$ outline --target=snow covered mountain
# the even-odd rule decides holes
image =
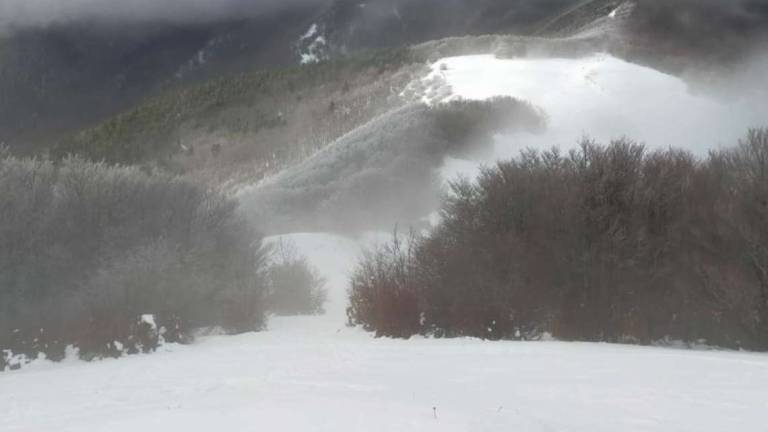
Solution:
[[[501,33],[530,34],[539,30],[542,24],[551,17],[561,13],[577,2],[571,0],[515,1],[491,0],[423,0],[419,1],[407,0],[336,0],[313,19],[297,42],[298,53],[303,63],[336,57],[360,50],[411,44],[452,36]]]
[[[755,80],[759,66],[748,77],[728,78],[713,91],[712,76],[727,76],[736,67],[762,38],[762,12],[680,0],[675,2],[595,0],[580,2],[503,2],[488,0],[471,4],[456,0],[436,6],[431,0],[370,2],[336,1],[326,6],[294,10],[275,22],[292,25],[259,26],[255,20],[220,24],[185,50],[184,62],[158,63],[168,66],[163,73],[137,66],[149,78],[132,81],[125,74],[126,86],[103,86],[111,94],[141,96],[167,72],[171,77],[157,85],[164,90],[119,114],[75,133],[53,133],[53,155],[60,156],[73,152],[111,162],[160,163],[175,170],[199,173],[231,186],[251,183],[287,168],[295,174],[280,173],[280,197],[267,200],[286,204],[285,193],[307,205],[305,185],[326,197],[314,203],[327,212],[315,218],[313,228],[329,228],[328,221],[344,224],[327,197],[344,201],[357,192],[350,178],[382,175],[378,170],[403,153],[402,144],[424,138],[406,130],[429,131],[423,107],[411,105],[454,98],[485,99],[501,95],[527,100],[549,117],[550,133],[520,141],[514,148],[559,145],[566,149],[585,133],[604,141],[626,135],[656,147],[678,144],[704,151],[710,146],[731,144],[748,128],[760,123],[759,93],[744,84]],[[381,197],[380,206],[358,205],[378,218],[378,226],[390,224],[404,214],[383,209],[388,200]],[[286,69],[233,75],[221,71],[238,71],[260,62],[295,65]],[[361,55],[360,50],[427,40],[396,51]],[[349,159],[359,165],[336,166],[337,160],[321,161],[330,153],[364,155]],[[679,119],[687,128],[666,126],[668,101],[674,101]],[[704,51],[690,33],[706,39],[722,33],[730,36],[724,43],[709,43]],[[282,232],[291,219],[288,212],[273,220],[266,232]],[[485,77],[479,96],[471,79],[465,92],[463,77]],[[434,201],[434,190],[427,191],[414,207]],[[471,33],[518,31],[529,35],[477,35]],[[729,128],[713,130],[714,119],[727,119]],[[56,103],[78,103],[75,96],[55,99]],[[24,131],[44,134],[51,131],[42,126]],[[90,94],[87,87],[81,92],[95,102],[102,96]],[[66,110],[76,116],[87,116],[87,110]],[[172,33],[170,40],[187,41],[192,39]],[[150,53],[164,42],[151,43],[145,49]],[[395,115],[410,105],[410,115]],[[309,174],[325,172],[320,182]],[[101,114],[109,109],[93,102]],[[10,110],[18,118],[25,109]],[[378,130],[391,131],[385,140]],[[463,36],[431,39],[456,33]],[[253,202],[263,203],[264,194]]]
[[[148,95],[191,82],[261,68],[274,68],[343,55],[356,51],[409,44],[447,36],[459,36],[469,33],[528,32],[531,26],[576,0],[546,0],[531,8],[531,2],[520,0],[509,2],[494,0],[452,0],[448,1],[376,0],[365,2],[346,0],[330,0],[313,2],[300,2],[253,16],[215,18],[190,22],[136,21],[101,23],[93,20],[56,22],[43,26],[23,27],[0,36],[0,143],[25,148],[45,142],[65,131],[78,129],[129,107]]]
[[[292,8],[267,16],[212,22],[177,23],[127,22],[118,24],[93,22],[68,22],[54,23],[42,28],[24,28],[0,37],[0,141],[12,146],[29,147],[57,132],[77,129],[129,107],[145,97],[166,88],[256,67],[277,67],[295,63],[295,57],[289,48],[306,19],[314,12],[305,8]]]
[[[254,16],[219,16],[191,22],[133,21],[102,23],[95,21],[61,21],[42,26],[22,27],[0,36],[0,142],[29,151],[44,149],[66,133],[92,125],[156,93],[203,80],[260,68],[281,67],[343,56],[360,51],[413,44],[447,37],[486,34],[513,34],[569,37],[624,20],[631,38],[627,39],[626,57],[678,74],[695,64],[704,68],[718,62],[737,62],[765,33],[768,13],[762,0],[741,0],[737,2],[690,1],[548,0],[535,1],[521,0],[330,0],[298,3]]]
[[[382,340],[349,325],[349,279],[361,254],[390,239],[393,226],[425,233],[439,225],[441,198],[451,180],[476,180],[484,168],[528,149],[573,149],[585,135],[604,143],[625,137],[643,142],[650,151],[676,146],[697,155],[735,143],[750,128],[766,122],[768,60],[749,56],[765,39],[768,8],[753,0],[727,6],[714,0],[368,0],[339,0],[293,7],[265,16],[192,23],[127,23],[116,29],[74,22],[21,30],[0,41],[0,141],[30,152],[34,143],[58,158],[71,151],[114,164],[136,164],[136,179],[148,172],[179,172],[239,200],[239,214],[266,236],[266,245],[290,244],[316,268],[329,293],[324,316],[271,317],[265,331],[221,337],[211,327],[192,345],[163,344],[157,353],[91,363],[76,361],[74,344],[61,364],[0,350],[4,365],[25,367],[0,375],[0,430],[207,431],[211,429],[303,431],[680,431],[764,431],[768,360],[765,354],[720,350],[693,341],[652,340],[663,348],[560,342],[543,332],[536,341],[488,342],[471,338]],[[127,206],[115,198],[116,212],[107,204],[89,213],[96,222],[108,212],[118,223]],[[230,224],[203,213],[194,222],[211,227]],[[200,244],[220,244],[218,238],[202,233]],[[105,229],[105,243],[123,232]],[[151,315],[141,315],[143,322],[158,330]],[[94,278],[95,293],[110,282]],[[92,193],[110,198],[108,187]],[[125,174],[114,185],[134,181]],[[404,45],[397,50],[364,51]],[[119,341],[107,340],[122,354]],[[66,255],[53,247],[50,255]]]
[[[763,94],[742,95],[725,101],[706,94],[692,94],[688,84],[679,78],[653,69],[628,62],[603,52],[595,52],[578,58],[503,58],[490,54],[451,56],[435,60],[429,69],[414,77],[402,94],[404,107],[386,112],[335,140],[302,162],[241,191],[239,196],[245,212],[266,232],[284,232],[298,229],[352,232],[369,229],[385,229],[396,225],[416,227],[436,210],[442,184],[462,175],[470,179],[477,177],[481,166],[517,156],[523,150],[557,147],[564,153],[575,148],[585,136],[604,143],[626,137],[645,144],[648,149],[683,148],[704,157],[710,150],[729,146],[738,141],[748,129],[763,122],[768,106]],[[447,150],[451,146],[438,138],[440,130],[428,118],[449,101],[490,101],[502,96],[530,102],[547,124],[542,128],[523,127],[495,134],[489,149],[459,156]],[[430,172],[441,173],[437,183]],[[441,150],[425,151],[430,146]]]

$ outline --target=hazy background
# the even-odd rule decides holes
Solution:
[[[328,0],[161,0],[123,0],[118,2],[109,0],[1,0],[0,5],[0,30],[7,30],[15,28],[50,24],[56,22],[77,20],[140,21],[166,21],[177,22],[204,21],[260,14],[292,6],[324,3]]]
[[[0,27],[40,25],[62,20],[83,19],[132,20],[206,21],[214,19],[262,13],[281,8],[299,5],[332,3],[328,0],[126,0],[117,2],[109,0],[1,0],[0,5]],[[736,16],[765,15],[768,11],[768,3],[764,0],[695,0],[698,5],[707,5],[715,9],[731,9],[731,13]],[[398,5],[419,0],[380,0],[359,3],[370,3],[365,6]],[[445,8],[468,2],[461,1],[445,0]],[[531,7],[547,7],[546,2],[530,1]]]

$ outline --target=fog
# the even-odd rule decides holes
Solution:
[[[732,74],[722,75],[694,84],[650,68],[630,63],[608,55],[599,54],[579,59],[529,59],[503,60],[488,56],[473,56],[443,60],[446,70],[433,72],[439,85],[448,86],[456,96],[472,99],[485,99],[494,95],[503,94],[524,99],[543,109],[549,120],[546,133],[519,133],[497,137],[496,150],[490,159],[475,161],[448,159],[442,177],[449,179],[459,174],[472,178],[478,175],[481,163],[489,164],[518,156],[521,151],[529,148],[541,150],[555,146],[564,151],[576,148],[584,137],[604,145],[624,137],[644,145],[651,151],[672,148],[688,151],[697,157],[705,158],[710,151],[734,147],[750,128],[764,127],[768,110],[766,90],[759,78],[768,75],[768,62],[763,55],[734,68]]]
[[[205,21],[242,16],[251,16],[289,7],[324,3],[327,0],[139,0],[124,0],[120,1],[104,0],[1,0],[0,5],[0,31],[76,20],[131,21],[165,21],[176,22]]]
[[[56,22],[76,20],[139,21],[170,21],[175,22],[206,21],[239,16],[254,15],[294,6],[331,3],[331,0],[127,0],[117,2],[109,0],[1,0],[0,5],[0,30],[44,25]],[[681,0],[677,2],[684,7],[677,12],[683,15],[674,18],[690,19],[690,14],[684,5],[692,3],[728,19],[732,24],[737,20],[750,20],[764,18],[768,13],[768,3],[764,0],[740,0],[736,1],[714,0]],[[499,1],[489,0],[478,2],[463,0],[446,0],[441,2],[442,14],[447,9],[463,10],[476,8],[491,7]],[[421,0],[381,0],[370,2],[369,13],[385,10],[388,16],[391,11],[388,5],[401,6],[410,3],[417,3]],[[521,12],[553,8],[553,3],[544,1],[522,1],[517,1]],[[648,4],[653,4],[655,0],[646,0]]]
[[[109,0],[0,0],[0,32],[4,32],[56,23],[77,21],[116,22],[169,22],[174,23],[207,22],[230,18],[250,17],[293,7],[331,5],[333,0],[128,0],[118,2]],[[436,32],[442,34],[452,28],[465,28],[467,17],[483,10],[497,8],[505,0],[369,0],[365,2],[342,2],[335,12],[344,15],[355,9],[360,27],[374,29],[382,25],[390,26],[395,32],[405,30],[401,26],[410,19],[419,24],[411,31],[426,35]],[[505,17],[497,24],[491,24],[491,28],[495,28],[506,19],[518,25],[528,21],[535,22],[577,0],[514,0],[506,2],[503,7],[514,9],[515,13]],[[426,9],[436,10],[424,16]],[[378,35],[385,38],[390,35]]]

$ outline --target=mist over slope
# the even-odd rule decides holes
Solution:
[[[313,9],[293,8],[263,16],[191,23],[70,21],[52,23],[43,27],[26,27],[0,37],[0,135],[0,140],[22,151],[38,144],[45,146],[63,133],[81,128],[129,107],[148,95],[170,87],[261,66],[276,67],[293,63],[295,56],[288,48]]]
[[[105,1],[10,0],[0,6],[0,140],[0,190],[0,262],[0,373],[0,389],[0,430],[172,430],[179,429],[529,431],[763,430],[768,359],[764,354],[720,351],[709,344],[738,349],[768,350],[768,129],[746,131],[768,122],[767,8],[763,0],[514,0],[227,1],[173,0],[163,3],[134,0],[112,7]],[[313,316],[276,317],[274,262],[284,242],[292,242],[310,267],[282,267],[284,276],[309,275]],[[594,344],[585,341],[664,345],[668,349]],[[71,362],[156,352],[86,365]],[[413,233],[406,241],[392,231]]]
[[[480,162],[492,163],[525,147],[573,146],[583,134],[607,141],[627,134],[654,147],[679,146],[702,153],[714,147],[731,144],[750,127],[759,126],[766,109],[764,94],[766,11],[762,1],[714,2],[639,0],[548,0],[544,2],[484,0],[378,0],[365,3],[340,0],[328,2],[252,3],[234,1],[207,15],[211,4],[201,3],[170,19],[181,2],[149,7],[149,3],[129,3],[109,11],[100,3],[71,3],[68,9],[38,9],[30,2],[5,29],[0,45],[0,141],[13,151],[46,156],[57,162],[73,153],[89,160],[195,176],[218,188],[238,192],[255,227],[272,234],[302,230],[343,230],[388,229],[398,222],[420,226],[437,207],[443,181],[456,171],[472,174]],[[475,111],[472,103],[463,105],[458,117],[440,121],[444,104],[464,99],[483,101],[496,96],[509,96],[529,108],[525,118],[537,117],[514,131],[489,126],[481,117],[460,117]],[[485,153],[468,151],[484,145]]]
[[[363,8],[356,0],[298,0],[289,2],[234,0],[222,3],[204,0],[179,0],[160,4],[138,0],[122,3],[115,7],[104,1],[75,1],[64,4],[38,0],[34,2],[3,2],[0,23],[0,142],[28,152],[45,148],[62,135],[96,123],[159,91],[214,77],[249,71],[255,68],[271,68],[297,64],[306,53],[305,43],[314,43],[322,36],[325,42],[316,59],[334,58],[363,50],[404,45],[447,36],[459,36],[469,33],[528,32],[532,24],[575,0],[548,0],[531,9],[530,2],[519,0],[513,2],[454,0],[449,1],[382,0],[368,1]],[[310,39],[301,39],[314,24],[319,33]]]
[[[542,134],[499,138],[499,147],[510,144],[503,156],[511,157],[527,147],[541,149],[557,146],[563,150],[575,147],[581,137],[590,137],[602,143],[628,136],[652,148],[681,147],[703,156],[712,148],[728,146],[738,141],[748,129],[762,124],[768,111],[768,102],[758,94],[744,94],[725,100],[703,93],[693,93],[689,85],[679,78],[604,54],[596,54],[577,59],[501,59],[488,55],[447,58],[437,62],[427,80],[431,87],[428,91],[440,95],[440,88],[450,89],[448,98],[483,99],[503,95],[527,100],[540,107],[547,116],[549,128]],[[759,83],[755,81],[744,87],[758,87]]]
[[[696,94],[679,78],[602,53],[576,58],[501,58],[488,54],[441,58],[433,63],[431,69],[414,78],[403,93],[403,98],[419,101],[386,113],[344,135],[305,160],[238,192],[244,210],[263,232],[279,233],[303,230],[353,233],[368,229],[386,230],[397,225],[415,228],[425,227],[430,214],[437,211],[444,185],[461,175],[473,180],[483,165],[492,165],[528,149],[558,149],[564,153],[576,148],[585,137],[604,142],[626,138],[637,140],[649,149],[681,148],[703,157],[710,151],[729,147],[740,140],[748,129],[763,125],[768,104],[759,94],[734,96],[723,101],[710,94]],[[468,114],[469,101],[497,100],[501,96],[528,102],[518,110],[501,111],[505,127],[496,129]],[[439,122],[442,110],[449,110],[453,103],[462,115]]]
[[[223,3],[200,0],[178,0],[158,5],[140,0],[125,2],[115,7],[99,0],[60,3],[41,0],[29,2],[15,1],[2,2],[0,34],[0,142],[26,152],[43,151],[62,136],[99,122],[158,92],[203,80],[259,68],[269,68],[347,56],[359,51],[412,44],[446,37],[487,34],[511,34],[569,37],[606,22],[612,11],[631,9],[622,57],[680,74],[690,70],[735,67],[744,61],[746,53],[764,41],[768,19],[764,0],[743,0],[732,2],[677,0],[670,2],[661,1],[577,0],[514,1],[492,0],[374,0],[363,3],[353,0],[299,0],[284,2],[249,0],[229,0]]]
[[[238,195],[243,205],[243,211],[256,221],[258,230],[270,233],[294,232],[300,230],[353,233],[374,229],[387,230],[397,224],[415,227],[437,208],[442,190],[442,182],[437,171],[447,156],[461,156],[487,153],[492,145],[494,135],[513,131],[542,132],[547,122],[535,107],[512,98],[499,98],[484,102],[455,102],[431,106],[421,103],[413,103],[382,115],[343,136],[303,162],[290,167],[256,185],[239,191]]]
[[[161,2],[146,0],[125,0],[118,3],[98,0],[68,0],[63,2],[52,0],[5,0],[0,6],[0,31],[12,32],[20,28],[39,27],[55,23],[84,21],[89,22],[96,21],[110,24],[116,23],[155,22],[184,23],[207,22],[246,16],[250,17],[296,6],[322,4],[324,0],[169,0]]]
[[[332,221],[341,226],[364,217],[340,217],[355,200],[334,206],[330,204],[344,194],[367,195],[348,183],[316,182],[308,172],[324,164],[338,177],[376,174],[380,180],[391,177],[378,170],[398,158],[428,172],[441,164],[440,156],[421,166],[409,145],[432,138],[399,130],[386,145],[386,157],[375,150],[378,130],[366,131],[373,124],[387,124],[382,130],[405,129],[422,114],[400,121],[397,112],[413,102],[438,101],[447,96],[473,96],[445,78],[463,74],[487,77],[481,98],[502,94],[528,101],[556,119],[571,118],[567,133],[555,121],[547,132],[517,141],[507,147],[574,145],[581,134],[609,140],[625,134],[654,146],[680,145],[701,150],[731,143],[749,127],[759,125],[762,110],[760,78],[766,69],[759,45],[764,33],[764,10],[754,1],[723,5],[679,0],[674,2],[593,0],[584,2],[501,2],[489,0],[476,4],[457,0],[445,3],[382,0],[361,5],[352,1],[336,1],[329,4],[303,4],[235,22],[221,19],[168,24],[131,19],[112,30],[113,37],[90,51],[107,53],[102,69],[119,74],[119,84],[99,87],[117,95],[99,103],[103,96],[89,93],[99,81],[99,67],[92,75],[73,73],[71,79],[89,81],[75,86],[65,77],[34,93],[38,99],[25,97],[29,85],[12,86],[18,98],[30,103],[7,108],[5,119],[23,134],[35,134],[41,146],[57,158],[72,153],[111,163],[139,163],[203,176],[220,185],[250,184],[289,168],[263,185],[258,214],[280,214],[269,206],[285,207],[288,194],[302,202],[300,188],[326,189],[315,205],[305,201],[304,217],[291,211],[266,223],[279,232],[289,225],[319,228]],[[106,29],[81,30],[76,21],[16,32],[13,37],[32,41],[51,31],[38,45],[80,46]],[[71,115],[84,121],[92,112],[107,113],[115,99],[127,103],[155,92],[137,105],[86,128],[66,131]],[[316,151],[339,146],[358,152],[377,166],[351,161],[343,167],[320,161],[330,154]],[[403,215],[380,196],[380,205],[366,209],[369,218],[386,225]],[[419,212],[407,211],[409,222],[433,204],[436,194],[428,173],[419,182],[431,192],[413,200]],[[22,119],[37,102],[48,103],[58,85],[67,87],[50,110],[34,117],[34,129]],[[463,62],[440,59],[485,54],[487,67],[461,71]],[[368,48],[415,42],[453,34],[461,36],[432,40],[400,49],[360,53]],[[88,57],[84,54],[43,57],[63,65],[74,56],[88,72]],[[66,109],[67,116],[54,113],[77,103],[79,96],[94,102],[85,110]],[[286,64],[284,68],[229,74],[262,64]],[[666,100],[673,97],[678,124],[664,126],[672,111]],[[606,61],[569,62],[565,59],[595,58],[595,53],[609,53]],[[322,223],[306,215],[326,202]],[[470,35],[489,32],[521,32],[529,35]],[[155,49],[170,48],[153,62]],[[46,116],[57,124],[56,131],[46,126]],[[635,68],[630,62],[642,64],[651,69]],[[177,69],[178,60],[192,55]],[[635,73],[645,78],[633,84]],[[160,79],[172,73],[170,81]]]

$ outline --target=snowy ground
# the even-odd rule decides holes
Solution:
[[[362,247],[388,238],[385,234],[371,234],[357,240],[324,234],[287,235],[328,280],[330,302],[326,316],[271,319],[269,331],[232,337],[205,337],[192,346],[166,346],[158,353],[92,363],[68,361],[58,365],[39,361],[27,369],[0,375],[0,431],[190,431],[472,431],[582,431],[586,432],[649,431],[768,431],[768,354],[681,350],[597,344],[549,342],[485,342],[474,340],[377,340],[362,331],[345,327],[346,279]],[[736,119],[740,104],[727,105],[690,95],[680,80],[603,55],[581,60],[498,60],[484,55],[443,60],[448,70],[436,67],[429,85],[442,86],[441,97],[485,98],[499,93],[525,98],[545,109],[550,118],[550,129],[544,136],[520,135],[500,140],[496,157],[504,157],[526,146],[572,145],[584,131],[602,140],[625,134],[660,145],[676,144],[682,131],[695,123],[701,130],[702,147],[729,143],[749,126]],[[472,170],[476,162],[453,161],[446,171]],[[716,118],[727,128],[711,127]],[[699,151],[696,141],[684,144]]]
[[[744,97],[727,100],[717,100],[703,94],[694,94],[682,79],[605,54],[597,54],[589,57],[577,59],[498,59],[491,55],[481,55],[446,58],[434,63],[431,74],[421,82],[425,102],[432,103],[458,98],[480,100],[500,95],[512,96],[532,103],[543,110],[548,118],[548,129],[542,134],[521,133],[498,138],[493,159],[480,161],[486,163],[497,159],[517,156],[520,150],[527,148],[547,149],[556,146],[563,150],[573,149],[581,138],[588,136],[602,143],[625,137],[644,143],[650,148],[683,148],[705,156],[709,149],[732,146],[745,136],[748,129],[765,125],[768,105],[764,99]],[[479,164],[465,161],[449,160],[444,174],[449,177],[457,173],[472,176]]]
[[[37,364],[28,369],[0,375],[0,431],[206,431],[216,430],[239,431],[552,431],[765,431],[768,406],[768,355],[731,352],[694,351],[595,344],[548,342],[485,342],[474,340],[376,340],[359,330],[343,325],[344,279],[361,243],[370,244],[378,235],[360,241],[319,234],[289,236],[329,278],[332,302],[328,316],[272,319],[269,331],[233,337],[205,337],[192,346],[169,346],[158,353],[92,363]]]

